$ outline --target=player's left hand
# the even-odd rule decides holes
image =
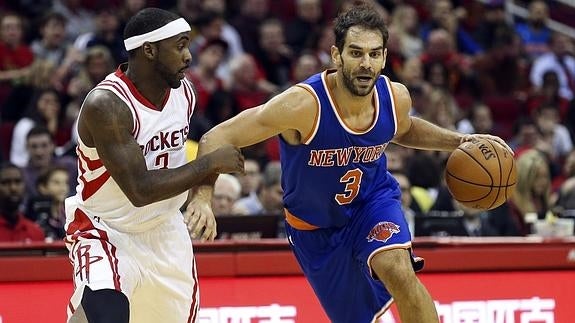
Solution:
[[[184,213],[184,220],[193,239],[199,238],[202,241],[213,241],[217,234],[217,227],[215,217],[211,208],[210,203],[198,198],[193,198],[188,205]]]
[[[486,134],[466,134],[468,135],[464,135],[461,139],[460,144],[466,142],[472,141],[476,139],[481,139],[493,141],[499,144],[506,149],[513,155],[514,155],[514,153],[512,149],[504,140],[497,136]]]

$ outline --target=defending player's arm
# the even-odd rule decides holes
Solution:
[[[88,146],[96,148],[99,156],[106,168],[133,205],[142,206],[175,196],[187,190],[192,186],[200,183],[209,175],[215,172],[231,172],[243,170],[243,159],[237,149],[227,148],[205,156],[178,168],[168,169],[148,170],[140,148],[132,134],[133,120],[129,109],[124,102],[107,91],[96,90],[89,95],[84,104],[79,119],[78,130],[81,138]]]
[[[396,107],[397,121],[398,122],[396,135],[392,141],[403,146],[420,149],[442,151],[451,151],[457,148],[462,142],[469,141],[476,137],[480,137],[492,140],[497,142],[510,151],[512,151],[510,147],[499,137],[486,134],[481,134],[465,135],[436,125],[420,118],[408,115],[412,105],[410,96],[406,87],[399,83],[392,83]]]
[[[236,147],[246,147],[265,140],[276,135],[281,134],[286,141],[293,144],[299,144],[313,129],[318,109],[317,102],[312,94],[299,86],[294,86],[275,97],[263,105],[245,110],[236,116],[214,127],[202,137],[198,150],[198,158],[226,144],[230,144]],[[202,186],[195,188],[193,196],[185,214],[192,237],[200,237],[204,240],[214,240],[216,233],[215,221],[210,207],[214,184],[216,177],[212,177]]]

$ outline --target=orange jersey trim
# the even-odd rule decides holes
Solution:
[[[300,219],[292,214],[286,209],[284,209],[284,212],[286,217],[286,221],[287,221],[289,225],[298,230],[306,230],[306,231],[319,229],[319,227],[315,226],[304,221]]]

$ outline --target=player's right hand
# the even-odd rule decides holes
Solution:
[[[209,159],[210,164],[216,173],[244,173],[244,158],[239,148],[232,145],[227,144],[216,150],[206,155]]]
[[[192,198],[183,214],[185,223],[186,223],[188,230],[192,239],[199,239],[202,241],[213,241],[217,234],[217,227],[215,217],[211,209],[211,203],[207,202],[200,198]]]

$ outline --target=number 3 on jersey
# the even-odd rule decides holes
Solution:
[[[346,172],[340,179],[340,183],[346,183],[345,188],[343,193],[335,195],[335,200],[339,203],[337,204],[343,205],[351,203],[358,194],[360,189],[363,172],[360,169],[356,168]]]
[[[158,167],[162,169],[168,168],[169,156],[167,152],[165,153],[163,153],[157,156],[155,160],[155,166]]]

